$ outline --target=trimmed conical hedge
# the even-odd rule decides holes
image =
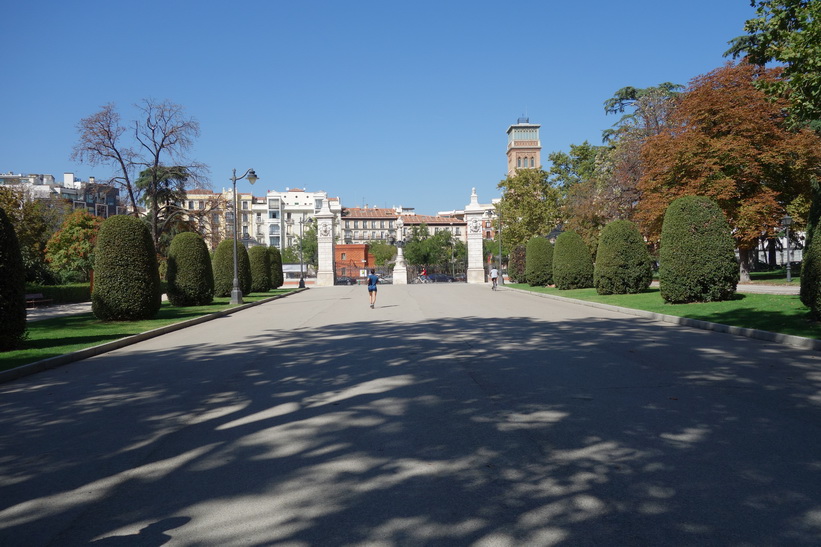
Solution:
[[[215,252],[212,265],[214,273],[215,295],[223,297],[230,296],[233,288],[233,248],[234,243],[232,239],[226,239],[219,244]],[[244,245],[238,243],[237,248],[238,280],[239,288],[243,295],[250,294],[252,287],[252,277],[248,253]]]
[[[518,245],[511,251],[508,263],[508,277],[515,282],[519,283],[523,282],[525,278],[526,258],[526,246],[522,245]]]
[[[252,292],[267,292],[271,290],[271,266],[270,255],[267,250],[267,246],[253,246],[248,252],[249,257],[252,281]]]
[[[549,240],[543,237],[532,237],[526,244],[525,275],[525,281],[532,286],[546,286],[553,283],[553,263],[554,249]]]
[[[584,241],[578,233],[570,231],[560,233],[554,245],[553,268],[553,279],[557,288],[561,290],[567,290],[593,287],[594,266],[590,252]]]
[[[0,207],[0,351],[7,351],[19,347],[25,338],[26,332],[25,273],[25,269],[18,238],[11,222],[4,210]]]
[[[271,285],[274,290],[280,287],[284,284],[284,277],[281,254],[278,248],[274,247],[268,247],[268,251],[271,265]]]
[[[600,234],[594,269],[594,285],[598,294],[634,294],[642,292],[648,288],[652,281],[652,259],[643,238],[634,224],[626,220],[616,220],[605,226]]]
[[[800,281],[800,299],[803,304],[809,308],[814,319],[817,320],[821,319],[821,223],[817,224],[809,246],[805,249],[802,263]]]
[[[659,258],[660,263],[659,272],[660,292],[663,299],[670,303],[704,302],[726,300],[734,296],[739,278],[739,268],[735,253],[735,243],[731,234],[731,229],[723,213],[715,201],[706,197],[686,196],[674,200],[666,211],[662,227]]]
[[[102,223],[98,235],[95,249],[94,282],[92,294],[92,310],[97,317],[103,320],[137,320],[153,318],[161,307],[161,288],[157,260],[151,236],[147,226],[140,220],[129,215],[118,215],[109,218]]]
[[[214,279],[212,265],[207,247],[202,237],[192,232],[185,232],[176,235],[169,246],[167,264],[167,296],[173,306],[197,306],[210,304],[213,300],[214,292]]]

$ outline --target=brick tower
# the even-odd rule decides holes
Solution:
[[[523,117],[518,119],[517,123],[509,127],[507,131],[508,137],[507,153],[508,165],[507,176],[515,176],[517,169],[536,169],[541,168],[540,154],[541,148],[539,134],[540,124],[529,124],[529,118]]]

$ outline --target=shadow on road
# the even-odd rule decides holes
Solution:
[[[583,545],[816,544],[821,530],[821,373],[817,356],[750,341],[733,341],[745,352],[728,352],[708,333],[685,330],[673,338],[668,327],[633,318],[551,322],[517,319],[442,319],[418,324],[343,323],[320,330],[270,331],[239,347],[200,345],[82,362],[49,374],[49,382],[14,382],[0,388],[0,545],[74,545],[136,537],[149,525],[158,546],[172,535],[182,544]],[[31,454],[30,446],[49,447]],[[95,381],[76,381],[87,374]]]

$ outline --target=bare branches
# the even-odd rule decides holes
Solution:
[[[109,180],[127,192],[130,206],[136,217],[140,215],[138,205],[141,201],[149,204],[154,242],[158,243],[163,227],[157,220],[159,194],[163,191],[163,173],[167,173],[167,168],[181,169],[186,175],[185,181],[189,180],[199,186],[205,186],[208,167],[187,157],[200,133],[199,122],[187,116],[183,107],[167,100],[161,102],[145,98],[137,107],[140,116],[133,123],[132,139],[126,139],[127,130],[113,104],[107,104],[97,113],[81,120],[77,127],[79,138],[72,155],[74,160],[95,165],[109,165],[116,171]]]

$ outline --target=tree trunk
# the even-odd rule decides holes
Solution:
[[[739,264],[740,282],[750,282],[750,272],[752,268],[753,260],[755,254],[753,250],[748,248],[739,248]]]

